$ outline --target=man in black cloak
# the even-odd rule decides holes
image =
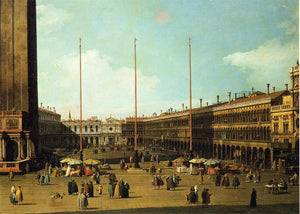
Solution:
[[[256,191],[253,187],[252,195],[251,193],[250,207],[256,208],[257,207],[256,202]]]

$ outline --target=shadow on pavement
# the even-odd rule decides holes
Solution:
[[[153,208],[155,207],[147,208],[130,209],[116,210],[101,210],[101,208],[96,211],[92,211],[98,208],[89,208],[84,211],[91,213],[91,214],[96,213],[109,213],[114,214],[123,213],[121,214],[128,213],[197,213],[206,214],[215,213],[220,214],[243,213],[270,213],[274,214],[276,213],[280,213],[299,214],[299,204],[282,204],[260,205],[256,208],[250,208],[249,206],[241,205],[232,206],[218,205],[212,205],[208,208],[204,208],[199,204],[194,204],[196,205],[191,205],[187,207],[165,207]],[[73,213],[78,214],[83,212],[81,211],[73,211],[71,212],[56,212],[59,213]]]

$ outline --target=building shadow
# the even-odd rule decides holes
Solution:
[[[168,213],[191,213],[212,214],[216,214],[214,213],[223,214],[228,214],[245,213],[249,214],[266,213],[278,214],[280,213],[299,214],[299,204],[279,204],[259,205],[255,208],[252,208],[248,205],[227,205],[229,206],[221,205],[210,205],[208,209],[201,206],[203,205],[196,203],[198,204],[193,204],[185,206],[175,207],[154,207],[133,209],[103,210],[99,207],[97,211],[91,211],[98,208],[88,208],[86,211],[91,214],[101,213],[118,214],[130,213],[136,214],[145,213],[149,214],[156,213],[163,213],[161,214]],[[54,212],[59,214],[66,213],[70,213],[79,214],[83,211],[71,211],[69,212],[66,211],[62,212]]]

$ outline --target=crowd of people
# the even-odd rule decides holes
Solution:
[[[17,204],[21,205],[23,200],[23,195],[21,187],[22,186],[18,186],[18,189],[15,188],[15,186],[14,184],[11,188],[11,192],[10,199],[11,204],[15,205]]]
[[[129,198],[129,191],[130,187],[128,183],[123,181],[123,179],[117,180],[115,173],[110,173],[108,177],[109,181],[108,189],[109,197],[112,198]]]
[[[88,198],[94,197],[94,185],[96,186],[95,189],[100,196],[103,192],[103,188],[100,184],[100,172],[97,171],[90,177],[92,181],[83,181],[79,189],[78,186],[74,179],[68,182],[68,191],[69,195],[75,194],[78,195],[77,200],[78,209],[86,210],[88,206]],[[156,189],[160,189],[166,182],[166,190],[174,191],[176,187],[178,187],[181,178],[176,174],[161,177],[161,175],[154,165],[155,159],[158,166],[159,161],[157,156],[152,155],[151,160],[153,160],[149,169],[150,174],[154,174],[152,181],[152,186]],[[117,179],[115,173],[110,173],[108,176],[108,194],[109,198],[129,198],[129,191],[130,187],[128,183],[123,181],[123,179]],[[233,173],[232,181],[230,181],[230,175],[226,172],[223,176],[218,168],[216,168],[215,173],[208,173],[207,178],[213,180],[215,186],[222,186],[227,189],[231,186],[236,190],[240,185],[240,181],[237,175]],[[202,205],[206,208],[211,201],[210,197],[212,195],[207,188],[203,188],[200,199],[197,185],[190,187],[189,193],[185,194],[187,203],[198,203],[202,198]],[[261,183],[261,175],[259,170],[256,170],[254,174],[252,170],[246,170],[243,164],[240,170],[246,178],[246,182]],[[48,185],[50,181],[51,166],[47,165],[45,170],[38,172],[36,178],[39,185]],[[11,188],[10,200],[11,204],[22,204],[23,196],[21,185],[16,189],[14,185]],[[288,190],[287,181],[281,176],[278,181],[275,177],[267,183],[278,189]],[[255,188],[253,188],[250,199],[250,207],[257,207],[256,201],[257,195]],[[298,176],[296,173],[289,178],[289,183],[295,185],[298,181]],[[198,180],[200,185],[203,185],[204,181],[204,173],[200,170]],[[123,158],[120,162],[120,169],[126,171],[128,167]],[[9,171],[9,180],[13,181],[14,175],[12,170]],[[169,161],[168,166],[171,166],[171,161]]]

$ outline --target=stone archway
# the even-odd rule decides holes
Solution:
[[[6,161],[13,161],[17,159],[18,157],[18,146],[17,142],[13,140],[9,140],[6,144]]]

